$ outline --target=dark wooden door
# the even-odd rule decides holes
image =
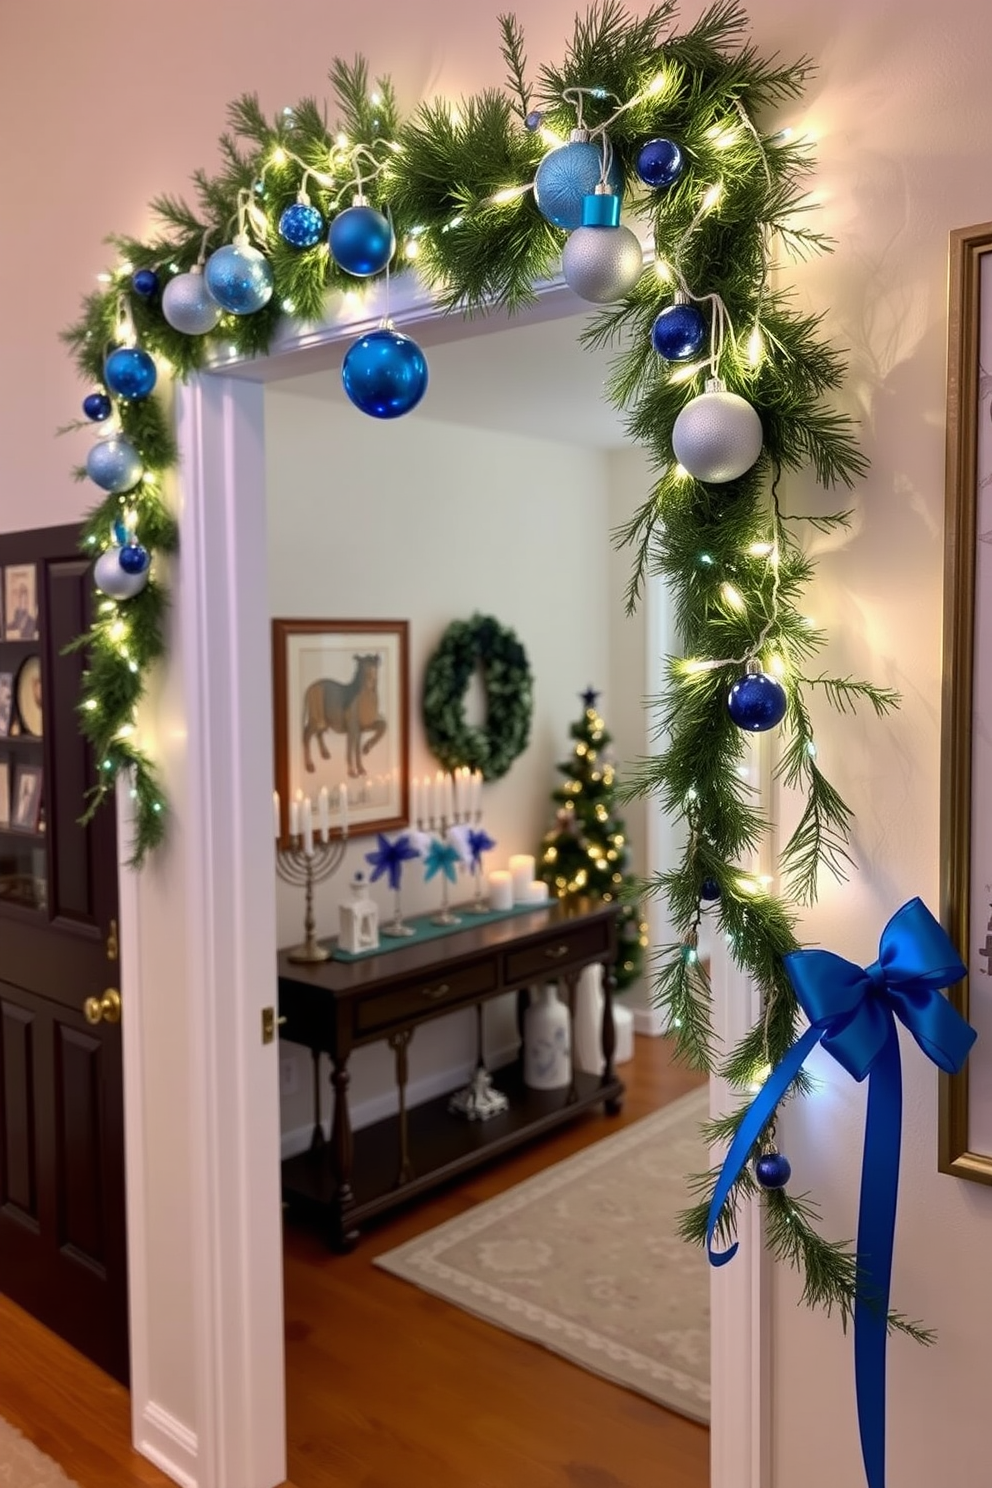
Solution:
[[[118,992],[116,831],[112,807],[104,808],[89,828],[77,824],[95,767],[76,725],[83,657],[63,648],[86,628],[91,604],[90,566],[78,553],[75,527],[0,535],[0,597],[5,625],[0,635],[0,1289],[116,1377],[126,1382],[128,1370],[122,1054],[119,1022],[89,1022],[83,1007],[92,998],[114,1017],[107,990]],[[11,574],[37,614],[36,625],[11,626],[6,592]],[[4,674],[12,678],[10,719],[4,729]]]

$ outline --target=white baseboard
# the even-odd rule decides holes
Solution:
[[[468,1083],[475,1069],[475,1060],[429,1074],[408,1084],[406,1094],[409,1109]],[[352,1130],[357,1131],[398,1112],[398,1094],[394,1087],[357,1103],[350,1108]],[[313,1129],[313,1123],[282,1132],[281,1147],[283,1161],[310,1148]],[[487,1067],[493,1072],[516,1059],[520,1044],[515,1043],[502,1049],[487,1051]],[[324,1136],[330,1139],[331,1114],[323,1119]]]
[[[151,1460],[158,1468],[183,1488],[198,1488],[199,1480],[197,1435],[167,1411],[154,1402],[148,1402],[142,1413],[135,1449]]]
[[[634,1018],[634,1033],[650,1037],[662,1037],[666,1035],[667,1029],[664,1017],[660,1009],[634,1007],[630,1009]]]

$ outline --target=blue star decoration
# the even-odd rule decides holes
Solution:
[[[590,684],[584,692],[580,694],[585,708],[588,710],[594,709],[598,698],[600,694]]]
[[[430,881],[438,872],[442,872],[451,883],[457,882],[457,865],[461,858],[458,847],[434,838],[425,856],[425,882]]]
[[[481,854],[494,848],[498,844],[482,829],[470,829],[468,835],[468,846],[470,858],[470,867],[474,870],[481,868]]]
[[[405,833],[391,842],[384,834],[377,834],[378,847],[376,851],[365,855],[366,860],[373,868],[369,881],[375,883],[383,874],[388,874],[389,887],[395,891],[399,890],[403,863],[421,856]]]

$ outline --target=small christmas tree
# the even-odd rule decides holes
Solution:
[[[611,738],[595,705],[598,693],[590,687],[581,695],[585,712],[570,728],[570,737],[575,741],[572,756],[557,765],[566,782],[552,793],[558,808],[555,826],[544,835],[539,856],[539,875],[559,899],[625,900],[618,919],[619,952],[614,972],[619,990],[629,985],[642,973],[647,939],[638,904],[625,899],[636,879],[627,870],[630,855],[623,820],[614,814],[615,774],[610,748]]]

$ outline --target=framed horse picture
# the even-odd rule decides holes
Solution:
[[[272,620],[275,765],[280,846],[288,846],[294,823],[301,822],[307,800],[315,833],[325,828],[330,836],[363,835],[406,826],[409,822],[408,773],[409,673],[407,621],[278,619]]]

